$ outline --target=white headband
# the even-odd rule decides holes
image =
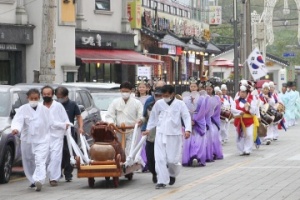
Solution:
[[[222,89],[227,90],[227,86],[224,84],[221,85],[221,90],[224,90]]]
[[[247,91],[247,90],[246,86],[242,85],[240,87],[240,91]]]

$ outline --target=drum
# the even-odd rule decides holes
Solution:
[[[261,123],[266,126],[270,125],[274,120],[275,118],[272,112],[275,111],[272,109],[275,109],[268,104],[265,104],[261,107],[260,108],[260,113]]]
[[[257,130],[258,137],[266,137],[267,135],[267,130],[266,126],[261,123],[260,124]]]
[[[274,117],[273,123],[279,123],[283,118],[283,113],[278,111],[278,107],[277,110],[275,107],[269,106],[268,105],[266,112],[267,114]],[[282,110],[282,107],[278,105],[280,110],[281,108]]]
[[[233,116],[230,109],[228,108],[223,107],[221,108],[220,119],[223,120],[229,120],[233,118]]]

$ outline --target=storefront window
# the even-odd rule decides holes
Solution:
[[[96,10],[105,10],[110,11],[111,7],[110,9],[110,0],[95,0],[95,6]]]

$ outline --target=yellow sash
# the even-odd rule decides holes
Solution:
[[[256,115],[253,115],[245,113],[243,116],[240,116],[241,123],[244,135],[245,134],[246,134],[245,128],[246,129],[245,125],[242,119],[243,118],[253,118],[253,140],[256,141],[257,135],[257,129],[259,126],[259,121]]]

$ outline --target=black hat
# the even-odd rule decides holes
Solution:
[[[292,87],[293,86],[293,82],[292,81],[288,81],[290,82],[287,82],[287,87]]]

